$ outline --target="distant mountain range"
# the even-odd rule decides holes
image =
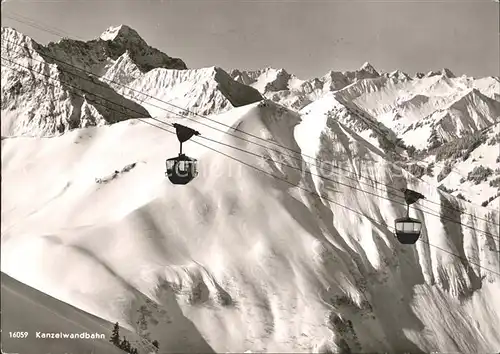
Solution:
[[[133,28],[122,25],[108,28],[98,39],[85,42],[66,38],[43,46],[14,29],[2,27],[2,56],[7,59],[2,67],[2,135],[52,136],[80,127],[105,125],[136,117],[174,117],[180,115],[213,115],[267,98],[286,107],[306,113],[321,105],[321,114],[332,115],[353,129],[420,177],[438,184],[444,189],[475,203],[491,203],[498,193],[496,180],[499,156],[496,143],[499,139],[500,101],[500,81],[498,77],[473,78],[464,76],[458,78],[448,69],[412,75],[396,70],[390,73],[380,73],[367,62],[359,70],[345,72],[331,71],[320,78],[302,80],[282,69],[267,68],[253,71],[235,70],[229,73],[218,67],[189,69],[181,59],[171,57],[148,45]],[[468,174],[482,165],[488,175],[480,183]],[[460,151],[436,156],[443,149]]]

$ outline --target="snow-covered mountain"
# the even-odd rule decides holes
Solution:
[[[314,104],[321,104],[324,110],[329,113],[341,112],[352,128],[357,128],[361,135],[385,151],[397,151],[391,155],[406,165],[410,171],[437,185],[441,184],[456,195],[464,195],[478,205],[492,200],[498,193],[498,187],[490,184],[500,176],[500,170],[498,142],[495,137],[499,133],[500,111],[500,102],[494,94],[495,87],[500,89],[498,78],[489,78],[489,85],[485,85],[486,80],[475,80],[467,77],[455,78],[440,74],[419,79],[396,81],[386,78],[359,81],[330,95],[333,99],[324,96]],[[481,182],[468,185],[467,181],[475,168],[480,166],[490,172]],[[428,169],[431,173],[422,173]]]
[[[241,71],[236,69],[231,71],[231,76],[237,81],[255,88],[267,98],[294,109],[300,109],[320,97],[326,93],[340,89],[358,80],[379,77],[378,73],[371,64],[365,63],[359,70],[355,71],[339,72],[331,71],[321,78],[315,78],[311,80],[302,80],[293,75],[289,74],[285,69],[266,68],[261,70],[249,71]]]
[[[108,75],[116,69],[116,63],[125,61],[134,66],[137,71],[144,74],[155,68],[161,68],[182,70],[187,69],[186,65],[180,58],[173,58],[155,48],[149,46],[143,38],[133,29],[125,25],[122,25],[114,27],[110,27],[101,34],[99,38],[84,42],[66,38],[54,43],[49,43],[47,47],[50,54],[65,62],[90,71],[98,77]],[[129,81],[135,77],[131,76],[124,80]]]
[[[442,75],[412,80],[393,80],[385,77],[373,80],[365,80],[359,81],[339,91],[336,96],[383,123],[401,137],[407,145],[411,145],[419,149],[424,149],[432,145],[431,135],[436,133],[440,142],[448,142],[456,138],[479,131],[492,125],[500,120],[500,101],[493,98],[493,92],[486,88],[483,94],[474,80],[465,77],[457,78],[452,78]],[[500,88],[500,84],[496,78],[491,78],[491,84],[497,84],[496,88]]]
[[[182,60],[171,57],[150,46],[130,27],[123,25],[107,29],[98,39],[85,42],[69,39],[65,39],[43,46],[13,29],[2,27],[2,82],[2,135],[19,135],[48,136],[68,131],[75,128],[113,123],[124,119],[154,115],[168,116],[162,108],[167,108],[177,114],[187,108],[199,114],[211,114],[223,112],[231,108],[259,101],[263,98],[255,89],[235,82],[226,72],[219,68],[188,70]],[[158,99],[168,101],[169,105],[158,101]],[[148,92],[147,96],[139,92]]]
[[[125,86],[116,85],[117,92],[131,98],[145,107],[153,117],[170,117],[178,115],[210,115],[224,112],[234,108],[257,102],[263,99],[259,92],[253,88],[233,80],[223,69],[216,67],[180,71],[178,70],[155,69]]]
[[[2,312],[2,353],[19,353],[28,354],[51,353],[83,353],[106,354],[122,354],[124,353],[109,342],[113,324],[47,295],[16,280],[2,272],[1,277],[2,304],[1,308]],[[147,345],[142,344],[142,339],[136,334],[121,328],[121,335],[126,337],[135,345],[140,345],[141,353],[150,351]],[[56,340],[52,340],[52,335],[60,337]]]
[[[1,110],[2,120],[1,131],[2,135],[23,135],[46,136],[65,132],[74,128],[107,124],[130,118],[148,116],[147,111],[136,103],[116,93],[114,89],[90,76],[86,73],[67,66],[61,67],[61,62],[54,60],[49,49],[37,43],[30,38],[10,28],[2,28],[1,48],[2,57],[1,80]]]
[[[448,69],[411,76],[402,72],[380,73],[367,63],[356,72],[331,72],[319,79],[301,80],[283,70],[233,71],[229,74],[220,68],[186,69],[182,62],[149,49],[136,32],[125,26],[110,29],[88,46],[106,46],[105,60],[86,54],[84,42],[66,40],[44,47],[12,29],[2,29],[2,47],[21,42],[23,57],[10,51],[2,56],[58,78],[55,86],[25,69],[19,88],[14,73],[2,67],[2,147],[1,269],[12,278],[110,323],[118,323],[141,338],[140,351],[146,353],[153,339],[159,339],[161,352],[397,352],[498,352],[500,348],[500,261],[498,192],[500,175],[498,95],[499,79],[456,77]],[[177,136],[149,125],[159,123],[147,116],[165,118],[191,127],[202,133],[184,144],[184,152],[198,160],[199,176],[186,186],[174,186],[164,177],[165,159],[178,154]],[[77,118],[70,125],[67,113],[79,110],[66,81],[69,76],[76,87],[102,93],[104,108],[121,101],[130,108],[112,118],[101,105],[103,121]],[[401,245],[393,235],[394,220],[406,214],[402,187],[419,191],[427,197],[411,207],[409,215],[423,221],[422,238],[414,245]],[[43,137],[62,124],[60,137]],[[489,199],[488,209],[471,203],[485,198]],[[97,116],[97,105],[87,109],[87,117]],[[43,303],[58,313],[60,302]],[[73,66],[59,62],[69,52]],[[16,285],[20,297],[33,291]]]
[[[497,181],[500,176],[500,153],[495,136],[499,133],[500,111],[500,80],[496,76],[477,79],[465,76],[457,77],[448,69],[419,73],[413,77],[399,70],[388,73],[379,73],[370,63],[365,63],[359,70],[351,72],[330,72],[321,78],[301,80],[282,69],[278,70],[270,68],[254,71],[233,70],[231,75],[236,80],[256,88],[267,98],[293,109],[298,109],[304,114],[326,115],[337,119],[348,126],[410,171],[454,194],[478,204],[489,204],[498,202],[499,189]],[[487,171],[486,177],[479,182],[469,183],[473,178],[474,171]],[[453,154],[443,154],[443,149],[461,149]]]
[[[52,296],[112,322],[118,322],[142,335],[160,339],[164,352],[179,352],[175,338],[188,338],[181,351],[214,352],[306,352],[311,351],[402,352],[437,351],[492,352],[499,350],[500,302],[495,294],[500,290],[498,250],[498,212],[476,207],[446,194],[386,161],[383,153],[340,121],[320,115],[300,115],[268,101],[231,110],[216,117],[230,133],[240,135],[234,127],[269,141],[260,147],[187,119],[177,121],[196,129],[214,141],[208,142],[198,137],[186,143],[185,151],[200,161],[200,175],[187,186],[175,187],[163,175],[165,151],[175,155],[178,143],[175,136],[133,119],[106,127],[78,129],[53,139],[9,138],[2,140],[2,180],[7,186],[2,195],[2,271]],[[424,223],[422,241],[413,246],[401,246],[393,236],[390,224],[405,212],[401,196],[388,187],[407,186],[423,193],[428,198],[410,211]],[[262,173],[194,143],[198,141],[266,172]],[[312,166],[317,159],[351,171],[347,173],[328,165]],[[288,150],[275,147],[272,142],[302,153],[292,158]],[[217,141],[252,152],[257,156],[219,145]],[[102,178],[116,170],[121,172],[113,179]],[[115,141],[128,141],[116,150]],[[108,182],[96,184],[96,177]]]

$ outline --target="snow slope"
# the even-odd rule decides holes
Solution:
[[[64,353],[124,354],[121,350],[112,345],[109,341],[113,324],[96,317],[60,301],[17,281],[2,272],[1,277],[1,285],[2,295],[1,299],[2,321],[2,353],[11,353],[36,354],[43,353]],[[45,333],[64,334],[67,338],[53,339],[37,338],[37,331],[41,335]],[[121,328],[121,336],[125,335],[130,341],[138,335]],[[10,336],[17,332],[27,332],[28,336],[24,338],[15,338]],[[79,336],[83,334],[84,338],[69,338],[69,336]],[[141,346],[141,353],[145,352]]]
[[[498,82],[495,78],[476,80],[465,77],[456,78],[441,73],[428,77],[395,83],[386,78],[359,81],[333,94],[337,103],[340,101],[351,117],[350,126],[359,125],[360,121],[369,122],[365,129],[364,137],[373,135],[373,140],[380,140],[380,136],[385,136],[400,148],[398,159],[402,159],[407,166],[418,165],[420,169],[429,169],[434,171],[423,176],[426,181],[446,187],[456,195],[461,194],[479,206],[498,195],[498,188],[489,186],[493,179],[497,179],[500,166],[499,155],[499,142],[493,138],[498,132],[498,124],[500,120],[500,102],[490,91]],[[479,183],[469,184],[468,181],[476,166],[482,166],[492,172],[488,177]],[[373,134],[373,127],[382,128],[383,134]],[[385,144],[387,149],[391,144]],[[448,153],[442,154],[448,148]]]
[[[500,122],[484,130],[482,133],[455,140],[448,144],[446,144],[437,149],[438,153],[443,152],[445,157],[440,161],[441,165],[435,171],[435,176],[443,175],[440,183],[444,186],[456,196],[461,195],[477,204],[486,205],[490,208],[498,209],[500,201],[500,190],[498,182],[500,181]],[[446,168],[447,164],[453,166],[453,170],[449,171]],[[432,181],[433,179],[426,175],[426,179]],[[461,143],[465,141],[470,143]],[[460,146],[459,150],[456,146]]]
[[[49,136],[62,133],[79,127],[98,126],[113,123],[129,117],[135,117],[148,116],[147,111],[136,103],[118,94],[108,85],[98,81],[89,74],[63,64],[50,54],[51,50],[37,43],[30,38],[10,28],[2,28],[1,107],[2,122],[1,127],[1,135],[18,135]],[[109,110],[110,102],[116,105]]]
[[[369,142],[388,158],[396,162],[417,177],[431,184],[444,186],[456,196],[460,195],[479,206],[492,198],[498,194],[498,188],[492,185],[500,173],[500,138],[499,123],[484,124],[481,129],[471,129],[469,133],[457,138],[450,138],[448,143],[433,141],[434,146],[421,151],[413,152],[404,142],[397,133],[397,125],[391,125],[391,120],[377,120],[376,116],[371,115],[351,101],[346,100],[334,92],[325,95],[303,108],[300,112],[305,115],[320,116],[324,118],[329,117],[344,124]],[[431,133],[431,126],[417,123],[418,130],[407,130],[407,137],[412,137],[416,141],[421,141],[431,134],[433,139],[437,136]],[[483,180],[471,182],[475,168],[489,169],[489,174]],[[399,120],[409,119],[410,114]]]
[[[343,123],[322,114],[299,114],[267,101],[229,110],[215,119],[231,127],[227,131],[242,137],[235,128],[263,138],[262,148],[186,119],[179,121],[200,131],[202,135],[185,144],[184,151],[200,161],[200,175],[187,186],[173,186],[164,178],[164,159],[177,153],[178,143],[174,135],[132,119],[109,126],[79,129],[52,139],[22,137],[2,139],[2,180],[9,188],[2,189],[2,270],[14,278],[108,321],[121,323],[143,335],[158,338],[163,352],[245,352],[326,352],[330,350],[346,352],[497,352],[500,348],[500,320],[500,276],[483,268],[499,272],[498,243],[499,214],[454,198],[417,179],[385,160],[383,153]],[[424,222],[422,241],[413,246],[401,246],[394,238],[390,225],[405,212],[401,197],[383,185],[414,188],[428,197],[410,212]],[[195,143],[196,140],[277,177],[273,178]],[[269,157],[265,159],[203,140],[203,136]],[[324,165],[316,168],[311,165],[317,158],[349,170],[350,174]],[[271,141],[303,153],[295,160]],[[474,229],[450,222],[448,218],[457,219]],[[323,180],[308,174],[313,167]],[[280,160],[296,169],[276,163]],[[321,194],[320,199],[305,190]],[[368,193],[374,193],[392,200],[383,199]],[[142,326],[136,323],[142,315]],[[116,170],[118,175],[108,178]]]
[[[224,112],[234,107],[242,106],[260,101],[262,97],[257,90],[233,80],[223,69],[216,67],[211,67],[202,69],[182,70],[155,69],[125,86],[115,86],[118,92],[140,103],[154,117],[169,117],[181,114],[186,115],[186,109],[194,113],[202,115],[210,115]]]

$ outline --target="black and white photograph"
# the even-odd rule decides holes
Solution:
[[[241,353],[500,354],[500,2],[496,0],[1,0],[1,354],[178,354]]]

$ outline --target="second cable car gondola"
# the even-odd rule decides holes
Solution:
[[[166,160],[166,170],[165,174],[173,184],[180,185],[184,185],[190,182],[198,175],[197,164],[197,160],[189,157],[182,153],[182,143],[188,140],[195,135],[200,135],[200,133],[192,129],[176,123],[172,124],[176,130],[176,134],[180,143],[180,151],[178,156]]]
[[[423,195],[417,192],[407,189],[402,189],[405,195],[405,199],[407,206],[407,212],[405,217],[399,218],[395,220],[395,234],[399,242],[403,244],[415,244],[419,238],[421,233],[422,226],[421,222],[417,219],[411,218],[409,216],[409,206],[414,203],[420,199],[426,199]]]

